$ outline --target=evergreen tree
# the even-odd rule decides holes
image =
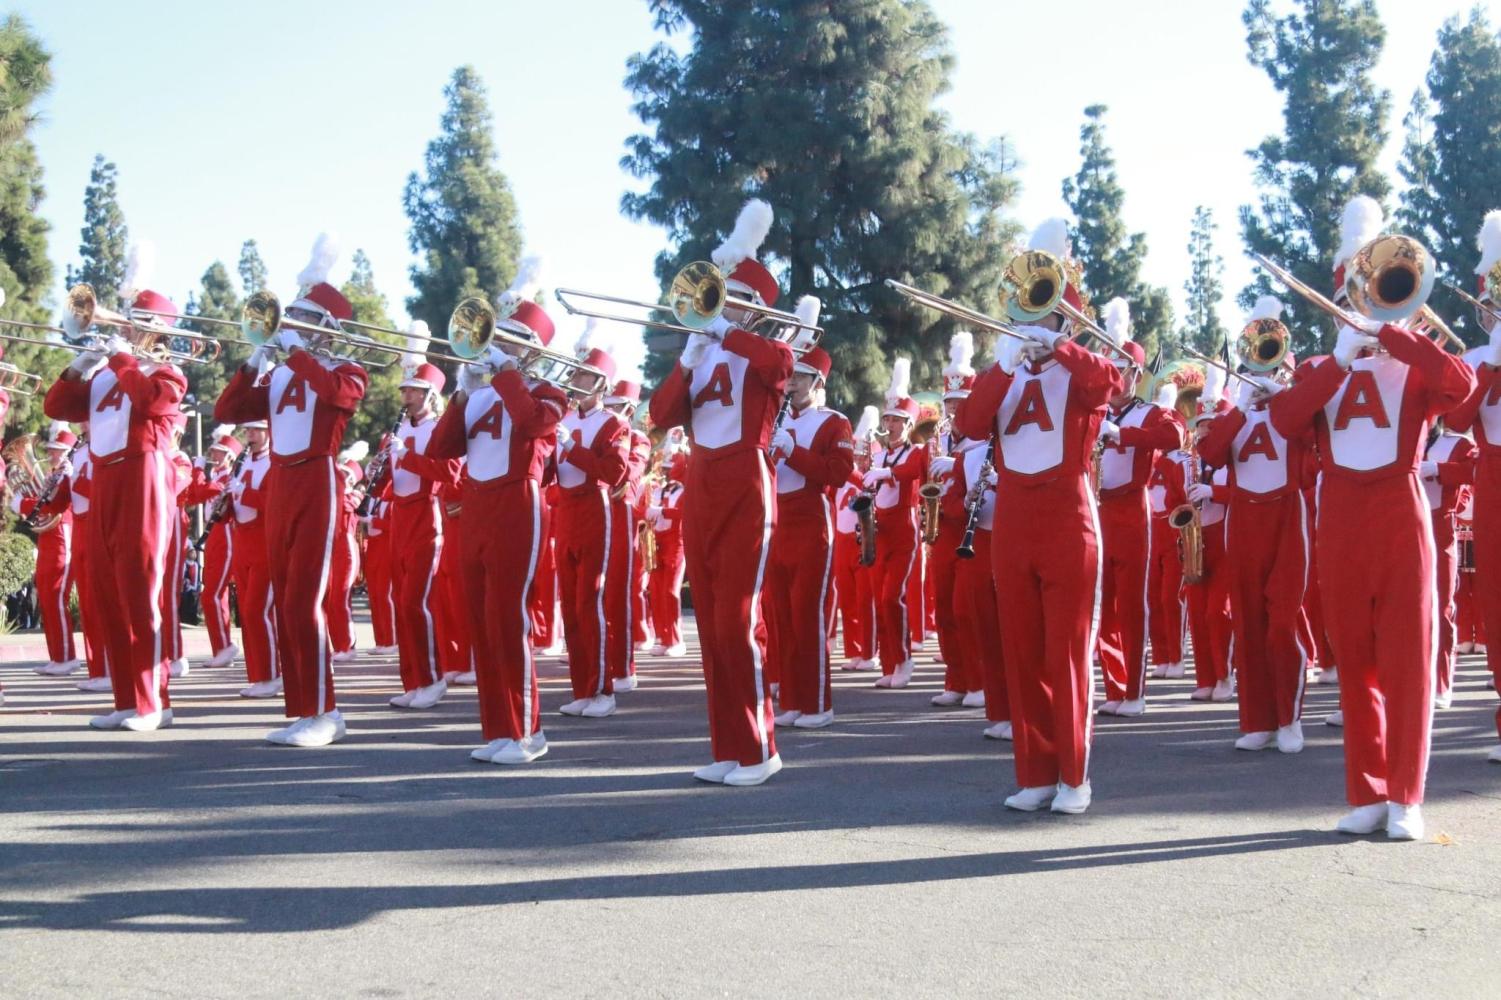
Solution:
[[[1108,107],[1098,104],[1085,108],[1085,122],[1080,131],[1082,164],[1074,178],[1062,181],[1063,196],[1075,216],[1074,252],[1082,264],[1085,285],[1097,309],[1112,297],[1123,297],[1131,303],[1133,337],[1151,357],[1163,340],[1169,339],[1173,322],[1171,302],[1166,289],[1145,285],[1140,279],[1140,269],[1148,251],[1145,233],[1128,234],[1121,213],[1125,196],[1117,176],[1113,154],[1105,142],[1103,120]]]
[[[257,242],[252,238],[242,243],[237,269],[243,294],[247,297],[266,288],[268,280],[267,269],[259,251]]]
[[[1188,248],[1190,259],[1190,275],[1184,286],[1187,298],[1185,323],[1180,332],[1180,341],[1203,353],[1215,356],[1226,336],[1226,330],[1221,321],[1218,310],[1223,292],[1222,281],[1224,269],[1223,259],[1214,250],[1213,239],[1218,227],[1209,208],[1200,205],[1194,212]]]
[[[201,276],[199,289],[190,295],[184,310],[185,315],[238,322],[240,316],[240,303],[226,266],[220,261],[215,261]],[[201,411],[209,413],[236,367],[245,361],[249,348],[225,344],[217,363],[208,365],[186,364],[181,366],[189,384],[188,392],[194,396]],[[190,323],[181,324],[189,331],[227,339],[234,334],[230,328],[215,325],[202,325]],[[186,350],[188,344],[180,342],[173,349]]]
[[[398,362],[381,371],[371,371],[366,394],[358,411],[352,416],[346,429],[345,441],[368,440],[374,448],[381,434],[390,428],[400,411],[400,395],[398,386],[402,378],[401,366]],[[354,321],[393,330],[396,322],[388,314],[388,299],[377,289],[370,260],[362,248],[353,254],[351,278],[340,289],[351,304]],[[404,338],[373,333],[361,330],[361,334],[398,346],[402,345]]]
[[[84,225],[81,232],[82,240],[79,249],[81,264],[77,270],[69,272],[69,285],[84,281],[92,286],[101,305],[110,308],[118,307],[118,288],[124,278],[128,247],[128,233],[123,214],[118,204],[116,166],[101,155],[96,155],[84,197]]]
[[[1258,206],[1241,206],[1241,233],[1247,251],[1265,255],[1320,291],[1329,291],[1343,208],[1358,193],[1384,199],[1390,185],[1375,163],[1385,141],[1390,94],[1373,83],[1370,75],[1384,46],[1385,32],[1373,0],[1298,0],[1298,11],[1279,17],[1272,15],[1270,0],[1251,0],[1243,14],[1250,62],[1264,71],[1284,98],[1284,135],[1267,137],[1250,154],[1261,193]],[[1283,317],[1293,334],[1293,349],[1299,354],[1322,353],[1333,340],[1334,328],[1318,309],[1262,276],[1241,292],[1240,303],[1249,308],[1258,294],[1277,293],[1288,305]]]
[[[445,331],[448,315],[463,296],[480,293],[492,299],[507,288],[516,271],[522,241],[515,202],[508,181],[498,167],[488,95],[474,67],[457,68],[444,92],[447,105],[440,123],[440,135],[427,145],[423,174],[411,173],[402,198],[410,224],[409,246],[422,260],[410,269],[415,294],[405,301],[410,316],[426,321],[437,334]]]
[[[1432,144],[1432,129],[1431,106],[1423,89],[1416,89],[1412,96],[1408,112],[1403,119],[1405,133],[1401,159],[1396,168],[1407,186],[1400,194],[1399,206],[1394,216],[1396,223],[1402,231],[1420,238],[1428,234],[1435,212],[1432,187],[1436,158]]]
[[[50,54],[19,15],[10,14],[0,26],[0,148],[7,148],[25,139],[36,117],[33,105],[51,86]]]
[[[836,360],[829,401],[840,408],[877,398],[889,379],[890,358],[899,353],[912,357],[915,388],[935,387],[945,358],[950,321],[912,306],[883,285],[895,277],[995,314],[999,277],[1017,230],[1000,215],[1016,194],[1015,155],[1009,147],[957,132],[934,102],[948,88],[953,61],[946,30],[924,0],[751,0],[727,5],[694,0],[648,0],[658,31],[685,44],[664,42],[629,58],[626,82],[645,130],[629,139],[622,166],[650,185],[621,199],[625,214],[666,228],[670,246],[656,260],[663,287],[683,263],[708,257],[751,195],[767,199],[777,214],[761,259],[781,275],[785,304],[809,292],[824,300],[825,345]],[[661,373],[672,358],[655,352],[649,359],[648,378]]]

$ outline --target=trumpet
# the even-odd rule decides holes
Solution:
[[[704,332],[728,307],[750,313],[757,317],[748,324],[753,332],[762,332],[754,328],[767,325],[766,337],[789,344],[799,356],[816,345],[824,333],[822,327],[805,323],[796,315],[728,294],[725,276],[716,265],[707,261],[694,261],[683,267],[674,277],[664,304],[561,287],[553,290],[557,300],[569,314],[627,323],[692,335]],[[639,316],[575,305],[569,297],[645,310],[647,316]],[[664,312],[672,314],[675,322],[650,317]]]

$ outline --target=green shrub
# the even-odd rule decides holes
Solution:
[[[33,576],[36,560],[34,543],[28,538],[15,532],[0,533],[0,595],[9,595],[24,586]]]

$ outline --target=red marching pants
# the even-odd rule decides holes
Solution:
[[[328,622],[330,644],[335,652],[347,652],[354,649],[353,616],[350,595],[359,569],[358,548],[356,533],[357,518],[341,504],[332,553],[329,588],[325,598],[325,612]]]
[[[211,530],[203,550],[204,573],[201,594],[201,604],[204,622],[210,641],[213,655],[217,655],[232,643],[229,600],[229,592],[234,559],[233,517],[221,521]]]
[[[89,678],[110,677],[107,642],[102,627],[102,620],[93,607],[94,597],[91,581],[92,562],[89,552],[88,514],[75,513],[73,522],[72,575],[79,606],[79,624],[83,638]]]
[[[829,622],[834,610],[833,561],[833,514],[831,502],[823,495],[798,498],[780,507],[770,549],[763,599],[769,636],[770,659],[776,664],[781,709],[812,715],[832,710]]]
[[[317,456],[295,464],[272,464],[267,476],[267,503],[260,519],[265,520],[266,541],[276,616],[278,651],[284,679],[285,713],[290,719],[328,713],[337,707],[332,669],[330,641],[324,608],[341,508],[338,473],[333,456]]]
[[[872,590],[876,606],[876,628],[883,675],[890,675],[902,664],[910,660],[913,640],[913,619],[917,620],[917,636],[921,637],[921,614],[909,604],[913,595],[912,582],[921,558],[916,508],[897,507],[876,512],[876,560],[871,568]]]
[[[1451,691],[1454,678],[1457,634],[1455,599],[1458,571],[1458,555],[1453,513],[1432,510],[1431,516],[1435,548],[1436,598],[1439,617],[1435,695],[1446,695]]]
[[[1012,720],[995,583],[992,567],[992,530],[976,529],[973,542],[975,557],[955,560],[955,606],[964,658],[978,676],[975,682],[985,694],[986,720],[992,723]],[[938,545],[945,544],[941,536]]]
[[[776,754],[772,701],[765,672],[766,642],[762,593],[777,510],[772,471],[764,450],[744,448],[718,457],[695,451],[690,455],[684,500],[683,537],[704,665],[712,756],[715,762],[735,761],[744,766],[760,765]]]
[[[854,532],[836,534],[835,544],[835,572],[836,588],[843,633],[843,652],[846,659],[876,659],[875,611],[870,568],[859,565],[860,545]]]
[[[106,647],[116,709],[146,715],[170,707],[167,648],[163,616],[163,592],[176,527],[180,522],[175,490],[175,469],[166,454],[153,451],[93,463],[94,483],[88,520],[92,603]]]
[[[656,533],[656,567],[650,575],[650,591],[653,627],[657,642],[666,648],[681,643],[681,593],[685,570],[685,559],[680,528]]]
[[[180,604],[184,581],[184,570],[186,551],[187,521],[185,513],[178,507],[172,519],[172,534],[167,553],[167,559],[161,593],[163,623],[162,632],[166,658],[170,662],[183,658],[183,646],[180,615]]]
[[[71,618],[68,607],[68,594],[72,584],[71,562],[74,545],[74,527],[69,517],[64,515],[51,530],[40,533],[37,539],[35,579],[38,601],[49,657],[52,662],[63,663],[73,661],[76,657]]]
[[[282,674],[264,520],[263,516],[248,522],[236,523],[233,529],[234,570],[240,616],[242,646],[247,679],[250,684],[269,682]]]
[[[1483,451],[1476,462],[1473,507],[1473,530],[1475,557],[1474,590],[1477,606],[1486,635],[1501,635],[1501,457]],[[1492,676],[1501,692],[1501,649],[1487,644],[1487,659]],[[1497,707],[1495,719],[1497,730],[1501,735],[1501,706]]]
[[[944,690],[965,693],[981,690],[981,672],[979,664],[972,656],[972,647],[960,633],[964,627],[958,602],[962,599],[956,588],[959,559],[955,550],[962,540],[966,525],[951,518],[940,518],[939,536],[929,548],[928,573],[933,580],[933,602],[940,656],[945,666]]]
[[[1330,636],[1339,665],[1348,801],[1356,807],[1387,801],[1410,805],[1422,803],[1429,755],[1435,662],[1436,605],[1431,521],[1425,495],[1414,473],[1370,481],[1325,476],[1321,485],[1317,538],[1321,591]]]
[[[1239,683],[1239,719],[1241,733],[1270,732],[1300,720],[1307,668],[1312,655],[1304,629],[1303,605],[1308,576],[1311,523],[1302,492],[1296,491],[1259,501],[1238,494],[1232,499],[1225,522],[1226,562],[1233,633],[1235,666]]]
[[[530,612],[532,619],[532,640],[534,647],[541,649],[551,648],[559,639],[558,583],[555,534],[551,525],[555,519],[549,516],[539,553],[539,563],[530,601]],[[545,502],[544,506],[550,511],[555,508]]]
[[[634,508],[622,498],[610,498],[609,535],[609,552],[605,585],[606,661],[611,679],[622,679],[634,675],[634,633],[635,629],[633,591],[636,574],[635,555],[636,521]]]
[[[1309,570],[1308,585],[1304,601],[1304,614],[1315,660],[1321,669],[1331,669],[1336,667],[1335,655],[1330,642],[1324,619],[1323,606],[1320,594],[1317,545],[1312,543],[1309,548]],[[1304,488],[1303,493],[1311,524],[1316,524],[1318,517],[1316,488]]]
[[[1483,621],[1479,612],[1476,583],[1476,573],[1472,570],[1457,572],[1457,583],[1455,595],[1456,643],[1486,646],[1486,634]],[[85,628],[85,640],[88,641],[88,632]]]
[[[1076,787],[1087,781],[1092,732],[1093,656],[1099,619],[1102,564],[1099,523],[1091,485],[1083,475],[1024,485],[1003,478],[997,490],[997,536],[991,543],[991,565],[995,580],[1001,636],[1013,728],[1016,775],[1020,787],[1038,787],[1061,782]]]
[[[632,541],[633,561],[633,580],[631,590],[631,605],[632,639],[637,644],[646,643],[652,636],[649,597],[650,575],[647,571],[645,561],[637,543],[642,536],[641,531],[654,531],[649,524],[643,530],[638,526],[645,522],[637,518],[638,529],[636,539]]]
[[[1230,605],[1231,575],[1226,557],[1223,524],[1206,526],[1203,532],[1203,555],[1204,579],[1198,584],[1183,584],[1188,621],[1193,643],[1196,687],[1211,687],[1230,678],[1230,648],[1233,634]]]
[[[365,578],[375,645],[379,647],[390,647],[396,645],[395,623],[395,607],[391,571],[391,553],[392,537],[389,529],[380,534],[368,536],[365,558]]]
[[[554,547],[563,623],[574,700],[614,693],[608,663],[608,622],[606,610],[611,511],[604,487],[596,484],[578,493],[562,492],[556,514]]]
[[[396,498],[393,502],[390,533],[393,537],[392,586],[396,609],[396,628],[400,674],[404,691],[411,691],[437,683],[443,677],[438,657],[439,637],[436,608],[438,592],[438,567],[444,542],[438,497],[425,493],[419,493],[407,498]]]
[[[930,597],[929,572],[926,547],[920,541],[920,515],[914,514],[918,523],[918,539],[912,572],[908,579],[907,600],[909,636],[911,645],[919,646],[924,643],[927,631],[934,628]]]
[[[1106,700],[1110,701],[1137,700],[1144,696],[1146,665],[1146,626],[1148,615],[1148,546],[1150,535],[1150,513],[1144,489],[1100,500],[1098,510],[1103,533],[1103,561],[1099,653],[1105,677]]]
[[[1153,514],[1151,524],[1148,582],[1149,602],[1149,631],[1152,663],[1157,664],[1178,664],[1184,660],[1183,646],[1186,608],[1183,592],[1182,566],[1178,545],[1180,532],[1169,524],[1168,516]]]
[[[491,530],[471,530],[461,549],[460,565],[475,661],[483,738],[522,740],[542,731],[538,686],[532,652],[532,617],[529,609],[538,571],[549,518],[536,481],[527,479],[487,486],[470,482],[466,487],[463,503],[466,514],[474,525],[491,526]]]
[[[465,577],[462,569],[463,525],[462,515],[444,514],[443,542],[438,571],[438,597],[436,604],[439,621],[438,633],[440,640],[439,662],[442,673],[465,673],[476,669],[473,650],[470,619],[465,592]]]

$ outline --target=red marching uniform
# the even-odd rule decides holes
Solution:
[[[437,612],[439,616],[440,666],[445,676],[451,683],[474,684],[477,680],[472,639],[462,567],[463,535],[462,501],[464,473],[462,466],[454,479],[442,485],[439,495],[443,516],[444,543],[439,563]]]
[[[66,456],[60,468],[48,476],[59,475],[57,487],[44,504],[39,497],[24,497],[17,493],[13,501],[16,512],[25,518],[36,512],[38,520],[54,518],[50,528],[36,528],[35,588],[50,662],[38,671],[58,676],[70,673],[80,665],[73,637],[73,627],[68,607],[68,595],[74,584],[74,555],[77,527],[74,521],[69,484],[70,464]],[[70,451],[77,442],[77,437],[62,424],[53,427],[45,446],[49,450]]]
[[[208,534],[202,545],[202,582],[200,602],[204,623],[211,645],[210,666],[227,666],[226,650],[230,659],[234,656],[230,617],[229,591],[232,574],[234,539],[232,517],[225,517],[206,529]],[[242,443],[230,435],[230,428],[220,427],[209,451],[220,450],[226,457],[222,463],[208,470],[194,466],[192,481],[182,498],[186,506],[205,505],[205,517],[229,486],[234,474],[232,459],[242,453]]]
[[[956,557],[953,564],[957,649],[965,679],[950,690],[983,691],[987,722],[992,723],[985,734],[993,738],[1010,738],[1011,713],[1007,682],[997,594],[992,567],[992,549],[996,511],[996,487],[993,454],[987,444],[961,450],[942,501],[945,520],[960,527],[954,543],[962,545],[970,520],[969,500],[978,499],[978,516],[972,541],[973,557]],[[945,536],[936,545],[948,545]],[[987,459],[992,467],[986,470]]]
[[[176,513],[173,525],[173,537],[168,549],[168,562],[162,594],[163,630],[170,670],[175,677],[187,673],[187,663],[184,653],[180,613],[181,596],[185,583],[186,550],[188,543],[189,526],[187,493],[193,481],[194,471],[191,459],[175,445],[170,450],[175,495]],[[186,422],[186,416],[179,412],[176,418],[176,425],[179,435]]]
[[[932,700],[935,705],[977,704],[983,690],[981,664],[971,651],[975,648],[966,635],[970,624],[963,620],[961,607],[969,598],[958,591],[959,559],[957,552],[968,524],[968,511],[956,480],[962,475],[961,467],[969,452],[977,450],[983,454],[987,449],[985,441],[958,440],[951,434],[943,438],[942,456],[931,463],[929,482],[937,481],[941,489],[936,540],[929,547],[928,569],[934,581],[933,594],[940,656],[945,668],[944,691]],[[944,468],[951,470],[940,473],[934,470]]]
[[[860,543],[858,537],[858,517],[849,504],[863,489],[859,473],[854,473],[834,494],[835,528],[834,556],[835,586],[842,626],[844,669],[853,669],[866,663],[873,664],[876,657],[875,610],[869,568],[860,564]]]
[[[1437,598],[1440,615],[1438,645],[1439,668],[1435,694],[1442,707],[1447,707],[1451,697],[1455,667],[1457,627],[1455,597],[1458,583],[1459,565],[1455,515],[1466,499],[1473,479],[1475,448],[1470,439],[1447,431],[1429,442],[1421,469],[1423,489],[1431,515],[1436,558]]]
[[[877,644],[883,676],[878,686],[906,685],[912,669],[913,619],[921,609],[912,605],[911,579],[918,566],[920,543],[918,519],[918,490],[928,477],[928,452],[926,447],[905,442],[894,448],[877,448],[873,453],[871,472],[865,478],[870,483],[872,474],[884,469],[890,475],[875,488],[876,559],[871,569],[872,590],[876,605]],[[916,414],[916,404],[905,398],[887,407],[886,414],[902,402],[911,404],[912,416]]]
[[[230,486],[233,498],[234,569],[247,681],[252,687],[241,692],[247,696],[273,696],[277,693],[274,686],[282,673],[269,550],[267,544],[267,519],[262,515],[267,503],[268,473],[273,469],[270,447],[259,454],[247,454]]]
[[[111,690],[107,642],[103,630],[103,619],[94,606],[94,591],[91,579],[93,561],[90,557],[88,519],[93,488],[92,459],[86,446],[74,453],[68,487],[73,520],[72,572],[78,598],[80,625],[83,636],[89,679],[78,686],[86,691],[97,685],[103,690]]]
[[[353,488],[363,477],[363,471],[348,453],[340,453],[337,464],[339,495],[340,499],[331,561],[329,587],[323,604],[328,624],[330,642],[336,662],[352,659],[355,648],[351,592],[359,571],[358,518],[356,511],[360,498]]]
[[[1166,454],[1158,456],[1147,484],[1147,496],[1151,519],[1148,579],[1149,611],[1148,629],[1152,662],[1158,668],[1156,676],[1182,676],[1178,671],[1184,658],[1185,599],[1182,590],[1182,564],[1178,546],[1180,532],[1170,524],[1166,499],[1169,479],[1181,474],[1181,466]]]
[[[636,553],[639,493],[650,457],[651,445],[648,437],[628,425],[627,418],[621,417],[626,424],[626,475],[624,480],[609,492],[610,516],[608,572],[605,582],[606,662],[612,681],[631,681],[635,675],[635,648],[640,621],[636,601],[636,584],[639,562]],[[626,393],[635,386],[620,381],[605,401],[606,407],[613,401],[633,402]]]
[[[681,593],[685,569],[685,561],[682,537],[683,496],[684,490],[682,482],[686,475],[686,456],[679,452],[666,465],[667,480],[648,508],[647,519],[655,535],[656,553],[656,566],[652,572],[649,585],[652,625],[657,644],[653,651],[655,655],[681,655]]]
[[[1473,487],[1464,491],[1462,502],[1455,516],[1459,553],[1455,598],[1456,650],[1462,653],[1487,652],[1486,632],[1478,603],[1474,557],[1473,524],[1474,510]]]
[[[391,507],[388,486],[379,497],[372,498],[366,522],[366,546],[364,571],[376,651],[392,652],[396,649],[395,604],[392,588],[391,552],[393,540],[391,533]]]

